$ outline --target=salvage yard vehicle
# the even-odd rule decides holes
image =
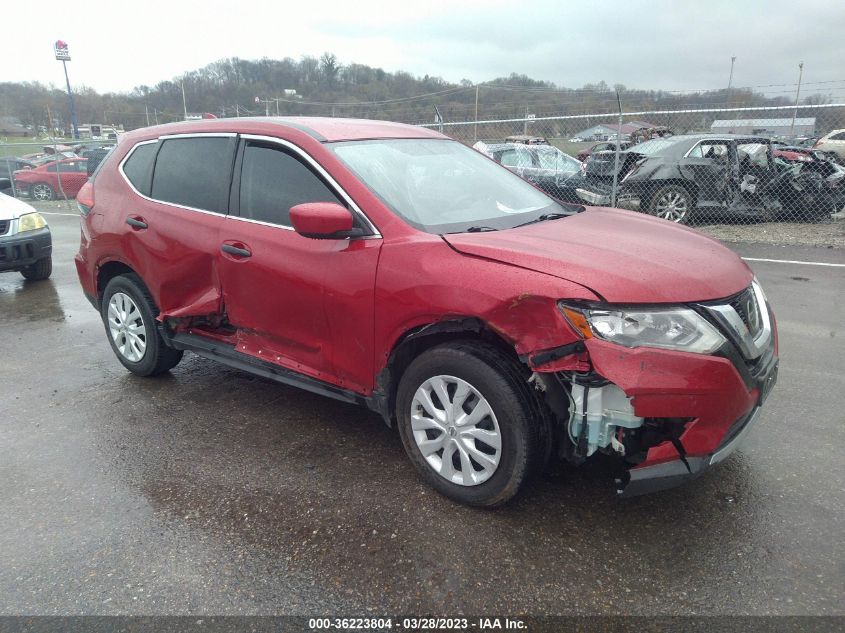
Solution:
[[[817,140],[813,147],[815,149],[834,153],[838,156],[840,161],[845,161],[845,129],[839,129],[830,132]]]
[[[52,240],[49,227],[44,217],[31,206],[20,200],[0,193],[0,272],[20,272],[24,278],[32,281],[47,279],[52,271]],[[0,178],[0,190],[10,187],[9,179]]]
[[[566,202],[580,203],[576,190],[584,186],[584,177],[582,173],[583,164],[555,147],[548,145],[525,145],[514,143],[490,143],[477,142],[472,148],[479,151],[535,185],[553,198]]]
[[[687,224],[698,215],[719,216],[740,216],[774,220],[784,208],[777,192],[787,176],[774,167],[771,145],[765,137],[702,134],[673,136],[649,140],[620,153],[618,177],[619,181],[619,206],[640,211],[678,223]],[[611,154],[586,162],[586,176],[591,185],[577,192],[583,201],[593,204],[608,204],[610,200],[609,186],[615,170],[615,157]]]
[[[15,187],[20,192],[27,192],[32,199],[44,201],[55,199],[59,197],[73,198],[81,188],[88,180],[87,159],[75,157],[52,162],[30,169],[18,171],[13,173]]]
[[[578,464],[600,452],[614,456],[620,468],[620,493],[637,494],[678,485],[728,457],[752,427],[777,377],[778,349],[775,319],[761,287],[746,264],[724,246],[687,228],[628,211],[562,204],[471,148],[426,128],[370,120],[289,118],[202,120],[128,132],[76,198],[82,215],[80,248],[75,261],[84,294],[103,317],[106,337],[118,360],[135,375],[153,376],[175,368],[186,351],[289,385],[371,408],[398,430],[411,462],[425,481],[448,497],[470,505],[495,506],[509,501],[539,469],[558,457]]]

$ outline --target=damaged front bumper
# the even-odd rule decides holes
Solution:
[[[735,425],[736,433],[730,435],[722,445],[712,455],[701,457],[687,457],[684,461],[676,460],[649,466],[636,467],[628,471],[628,482],[618,490],[621,497],[632,497],[668,489],[681,485],[701,475],[710,467],[726,459],[742,442],[759,417],[761,407],[757,406],[750,413],[739,420]]]

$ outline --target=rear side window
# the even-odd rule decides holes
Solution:
[[[239,208],[241,217],[290,227],[289,209],[295,205],[311,202],[334,202],[344,204],[314,172],[297,158],[281,148],[254,143],[248,143],[245,147],[241,172]]]
[[[153,162],[157,148],[157,143],[153,142],[136,146],[126,162],[124,163],[123,168],[124,173],[133,186],[141,193],[146,196],[150,196],[150,183],[151,179]]]
[[[829,140],[845,140],[845,132],[841,132],[831,136]]]
[[[151,193],[152,198],[161,201],[218,213],[226,213],[234,148],[233,139],[228,137],[196,137],[163,140],[155,162]]]

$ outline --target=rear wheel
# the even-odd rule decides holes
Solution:
[[[55,199],[55,192],[51,186],[45,183],[35,183],[30,188],[30,195],[34,200],[49,201]]]
[[[115,277],[106,286],[101,307],[101,314],[111,346],[119,361],[130,371],[141,376],[154,376],[170,370],[182,359],[183,352],[167,346],[157,329],[156,320],[158,309],[140,278],[133,274],[128,274]]]
[[[688,224],[692,214],[693,199],[689,192],[683,187],[679,185],[666,185],[657,190],[652,197],[648,208],[649,214],[680,224]]]
[[[490,345],[472,342],[458,342],[439,346],[425,352],[413,361],[401,379],[396,398],[396,416],[405,450],[418,472],[427,483],[444,495],[467,505],[491,507],[504,504],[517,494],[542,458],[533,396],[515,361]]]
[[[20,271],[24,278],[31,281],[44,280],[50,277],[52,270],[52,258],[49,256],[38,260],[34,263],[24,268]]]

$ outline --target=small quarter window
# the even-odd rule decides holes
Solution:
[[[134,187],[141,193],[146,196],[150,196],[150,184],[152,173],[152,167],[157,147],[157,143],[145,143],[147,144],[137,145],[123,166],[123,172]]]

